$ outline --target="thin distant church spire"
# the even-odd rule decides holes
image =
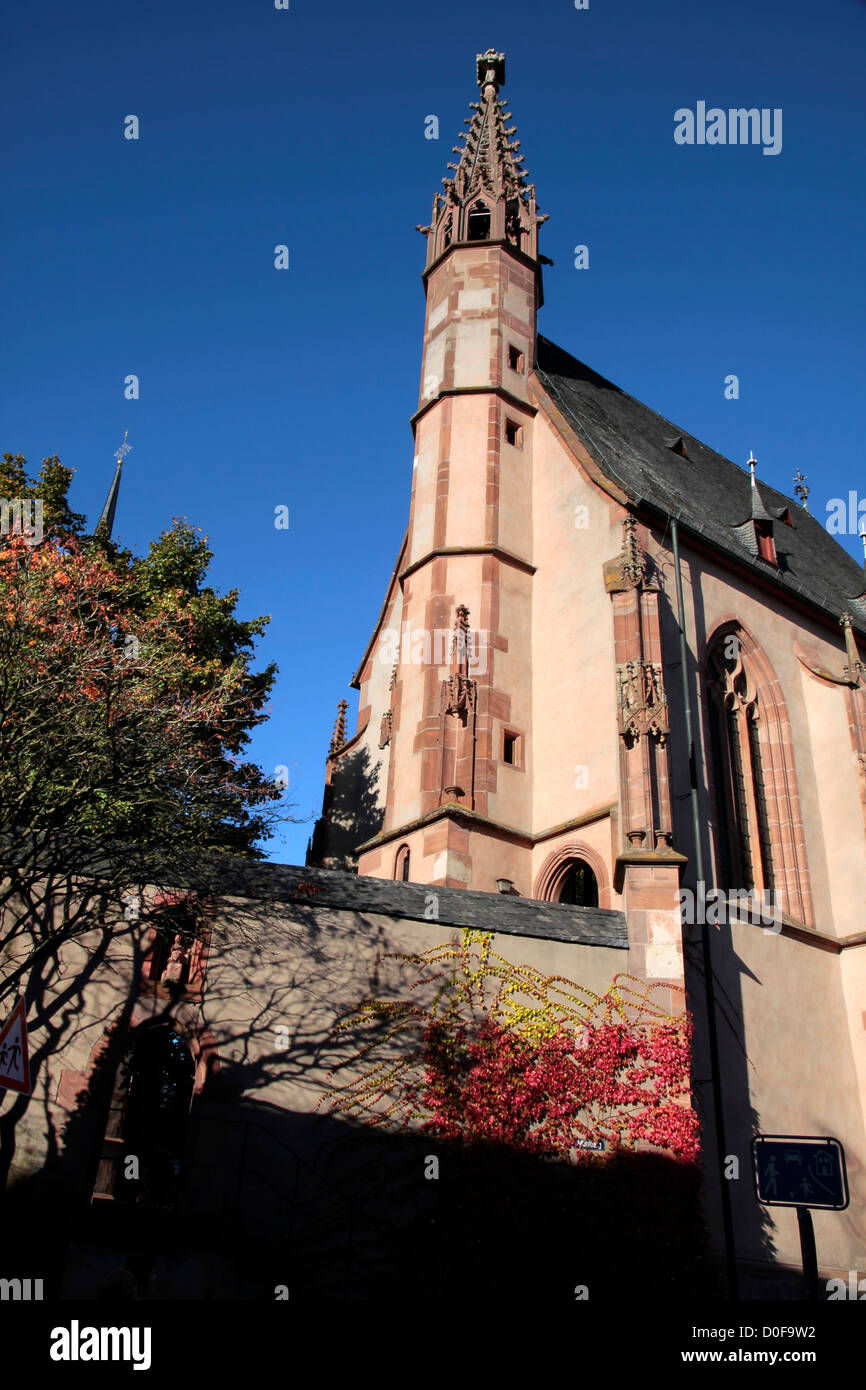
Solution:
[[[121,472],[125,455],[130,451],[131,447],[127,442],[128,429],[124,434],[124,439],[121,445],[114,455],[117,462],[114,476],[94,534],[102,535],[107,539],[111,538],[115,517]]]

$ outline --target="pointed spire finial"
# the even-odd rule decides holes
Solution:
[[[122,464],[126,454],[131,451],[131,446],[127,443],[128,429],[125,430],[123,440],[119,449],[115,452],[114,456],[120,466]]]
[[[338,712],[329,748],[329,756],[338,752],[346,742],[346,721],[345,717],[349,702],[342,698],[337,705]]]
[[[634,516],[629,515],[623,521],[623,537],[621,557],[623,575],[631,586],[638,587],[642,584],[645,574],[645,558],[641,550],[637,533],[637,522]]]
[[[755,472],[757,461],[750,449],[750,456],[747,462],[747,466],[749,467],[751,476],[751,484],[754,489],[755,485]]]
[[[482,94],[485,98],[495,97],[500,87],[505,84],[505,54],[497,52],[494,48],[488,48],[484,54],[478,54],[476,58],[477,64],[477,80],[482,89]]]

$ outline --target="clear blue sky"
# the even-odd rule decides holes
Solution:
[[[754,450],[762,477],[790,495],[795,468],[809,475],[811,511],[824,518],[829,496],[864,495],[864,50],[866,6],[861,0],[733,0],[721,5],[595,0],[582,12],[569,0],[439,0],[434,4],[294,0],[281,12],[268,0],[153,0],[137,4],[46,1],[7,8],[3,28],[4,266],[0,451],[23,452],[33,466],[51,453],[76,470],[71,501],[95,521],[124,429],[131,431],[115,534],[139,552],[178,514],[210,536],[215,584],[241,588],[241,615],[273,614],[259,657],[281,666],[271,722],[257,735],[253,752],[266,769],[288,764],[298,815],[319,813],[326,750],[339,697],[349,696],[351,729],[358,697],[347,689],[379,609],[407,518],[423,321],[423,239],[412,229],[425,221],[475,89],[474,55],[492,45],[507,52],[507,95],[546,223],[543,333],[687,430],[740,463]],[[674,110],[697,104],[783,109],[783,150],[773,158],[752,147],[680,147],[673,142]],[[312,822],[289,829],[271,857],[301,863]],[[273,269],[275,244],[290,246],[291,270]],[[126,374],[140,376],[141,400],[123,400]],[[290,507],[290,531],[273,529],[274,506]],[[590,246],[590,270],[573,268],[575,244]],[[140,117],[140,140],[123,139],[125,115]],[[740,377],[740,400],[723,399],[726,374]],[[440,117],[440,140],[424,139],[426,115]]]

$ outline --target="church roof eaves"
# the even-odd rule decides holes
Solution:
[[[762,481],[760,497],[769,514],[780,520],[788,510],[792,523],[775,536],[783,567],[770,566],[748,550],[745,538],[735,531],[752,512],[750,472],[708,447],[539,334],[536,371],[542,386],[606,475],[636,505],[677,521],[709,546],[793,597],[837,619],[864,587],[862,568],[808,511]],[[670,440],[680,435],[688,439],[688,458],[670,450]],[[866,632],[862,614],[857,625]]]
[[[345,871],[250,861],[226,856],[213,866],[201,866],[208,892],[217,897],[221,895],[298,905],[309,911],[348,911],[427,923],[434,935],[442,927],[463,928],[616,949],[627,949],[628,940],[625,914],[619,910],[581,907],[476,890],[436,886],[363,876]],[[438,916],[434,923],[428,917],[430,893],[436,894]]]

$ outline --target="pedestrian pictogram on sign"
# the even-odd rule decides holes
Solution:
[[[0,1030],[0,1086],[26,1094],[30,1094],[29,1054],[28,1050],[25,1001],[21,998]]]
[[[848,1206],[848,1191],[843,1147],[837,1139],[827,1137],[779,1136],[757,1136],[753,1141],[754,1176],[758,1200],[763,1204],[841,1210]]]

